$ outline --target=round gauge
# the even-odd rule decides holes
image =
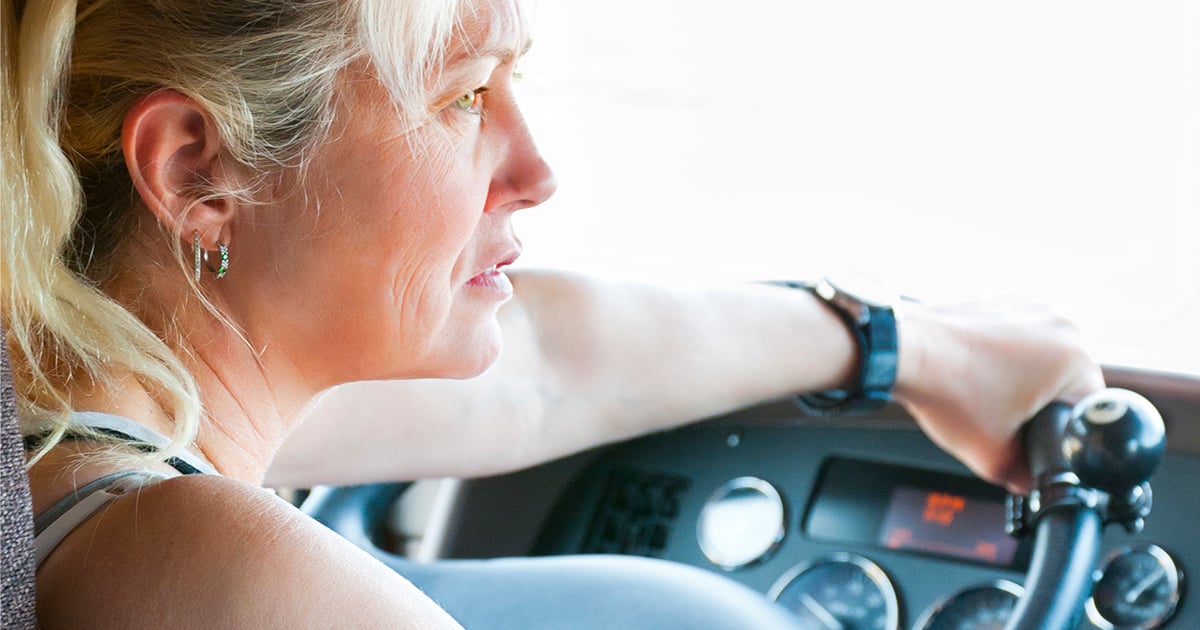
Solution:
[[[786,534],[785,509],[781,496],[769,482],[755,477],[740,477],[725,483],[710,496],[702,509],[697,525],[698,540],[702,551],[711,562],[727,570],[742,568],[766,560],[779,547]]]
[[[1003,579],[995,582],[964,589],[937,603],[926,611],[915,627],[922,630],[1002,630],[1023,592],[1023,587]]]
[[[848,553],[837,553],[821,559],[799,565],[782,576],[771,589],[769,596],[799,616],[804,626],[818,630],[897,630],[900,624],[898,599],[892,583],[880,567],[866,558]]]
[[[1175,612],[1180,598],[1183,575],[1169,554],[1157,545],[1143,544],[1121,549],[1108,557],[1096,573],[1092,596],[1087,603],[1086,609],[1091,622],[1100,628],[1107,630],[1148,630],[1162,626]]]

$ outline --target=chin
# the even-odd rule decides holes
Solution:
[[[447,355],[439,370],[435,368],[436,374],[429,375],[436,378],[467,379],[479,376],[494,364],[500,356],[503,345],[503,341],[499,325],[493,320],[490,326],[485,326],[475,334],[466,336],[466,341],[447,350]]]
[[[497,343],[486,350],[482,350],[476,353],[472,359],[463,363],[459,372],[447,378],[466,379],[478,376],[484,372],[496,362],[500,354],[501,344]]]

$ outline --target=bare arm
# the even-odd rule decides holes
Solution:
[[[513,273],[516,297],[500,311],[506,342],[500,360],[482,376],[466,381],[439,380],[353,384],[332,391],[288,441],[267,478],[271,483],[340,482],[450,475],[467,476],[517,468],[594,445],[682,423],[794,391],[834,386],[849,376],[854,359],[851,337],[833,313],[806,293],[771,287],[748,287],[720,292],[669,290],[550,272]]]
[[[515,273],[516,298],[501,311],[506,346],[500,360],[481,377],[465,381],[378,382],[348,385],[332,392],[287,442],[268,475],[268,484],[301,485],[444,476],[471,476],[514,469],[599,444],[684,423],[776,397],[837,386],[849,379],[858,357],[846,327],[827,307],[805,292],[762,286],[716,291],[666,290],[550,272]],[[905,313],[900,330],[900,375],[896,395],[939,443],[989,479],[1023,482],[1011,440],[1020,422],[1053,398],[1075,398],[1102,385],[1098,369],[1078,348],[1073,329],[1047,314],[1022,308],[934,310],[914,307]]]

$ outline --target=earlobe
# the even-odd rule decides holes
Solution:
[[[126,114],[121,139],[126,163],[133,185],[146,208],[172,233],[181,234],[190,242],[192,233],[199,232],[206,245],[216,244],[229,221],[234,203],[226,196],[212,196],[213,189],[226,184],[221,159],[221,141],[206,111],[186,96],[170,90],[161,90],[140,98]]]

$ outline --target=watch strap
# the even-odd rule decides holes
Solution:
[[[861,413],[881,408],[892,400],[892,390],[896,380],[898,365],[898,338],[895,312],[890,305],[866,305],[867,316],[865,322],[859,321],[855,315],[824,296],[816,284],[793,282],[778,282],[774,284],[810,291],[834,310],[854,337],[858,350],[857,374],[854,382],[846,389],[833,389],[796,396],[795,403],[808,414],[816,416],[831,416]]]

